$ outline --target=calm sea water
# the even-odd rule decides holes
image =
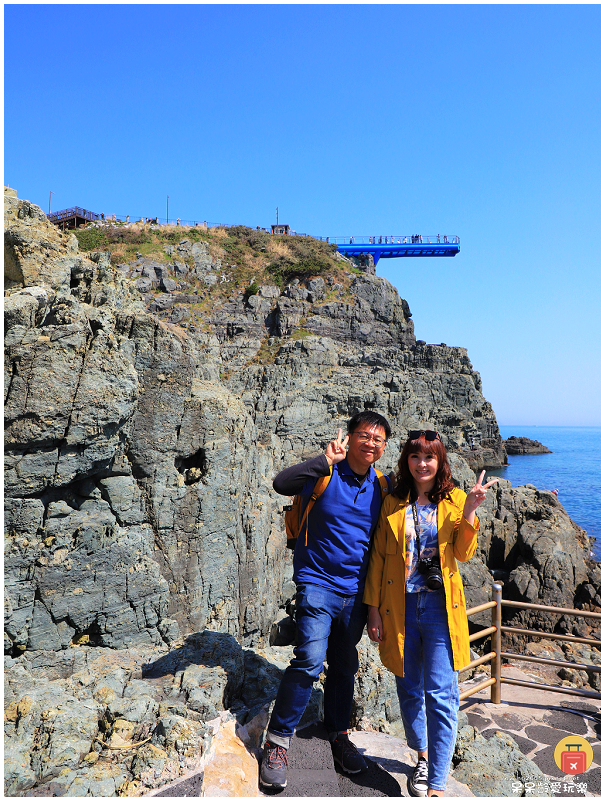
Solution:
[[[601,427],[498,426],[504,439],[514,436],[523,436],[539,441],[554,452],[550,454],[523,456],[508,456],[510,465],[500,470],[489,472],[509,480],[515,486],[529,483],[541,490],[558,489],[558,498],[572,519],[595,539],[592,549],[595,559],[601,562]]]

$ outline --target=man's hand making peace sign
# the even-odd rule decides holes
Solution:
[[[483,485],[482,482],[487,471],[483,470],[480,475],[475,485],[467,495],[464,507],[463,515],[469,524],[473,525],[475,518],[475,512],[478,507],[484,500],[486,496],[486,491],[490,486],[499,481],[499,479],[495,478]]]
[[[325,456],[330,467],[346,458],[346,447],[349,441],[349,437],[348,433],[343,440],[343,432],[342,428],[338,428],[338,437],[330,442],[325,452]]]

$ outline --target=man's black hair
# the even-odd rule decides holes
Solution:
[[[385,437],[388,441],[391,435],[391,428],[389,423],[385,417],[375,412],[365,410],[355,414],[347,423],[347,432],[350,434],[354,432],[358,427],[360,425],[364,423],[371,427],[376,426],[380,426],[384,428],[385,433]]]

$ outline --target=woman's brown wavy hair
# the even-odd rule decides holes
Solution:
[[[402,450],[394,477],[394,484],[392,493],[404,501],[409,495],[409,502],[415,502],[418,496],[414,481],[408,466],[408,459],[410,454],[422,451],[428,454],[434,454],[438,460],[438,469],[436,474],[433,488],[427,495],[431,502],[437,504],[444,499],[449,499],[450,492],[455,487],[447,457],[446,449],[440,438],[428,442],[422,434],[418,439],[408,439]]]

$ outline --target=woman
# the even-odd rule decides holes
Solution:
[[[437,432],[410,431],[399,460],[392,493],[385,498],[374,537],[364,596],[368,609],[368,634],[371,640],[379,642],[381,662],[395,674],[402,718],[408,745],[418,751],[418,763],[408,781],[408,789],[413,796],[443,796],[456,738],[459,700],[457,671],[470,663],[469,637],[464,592],[456,561],[468,561],[476,551],[478,523],[475,511],[485,498],[486,489],[499,479],[483,484],[484,470],[468,495],[454,486],[445,448]]]

